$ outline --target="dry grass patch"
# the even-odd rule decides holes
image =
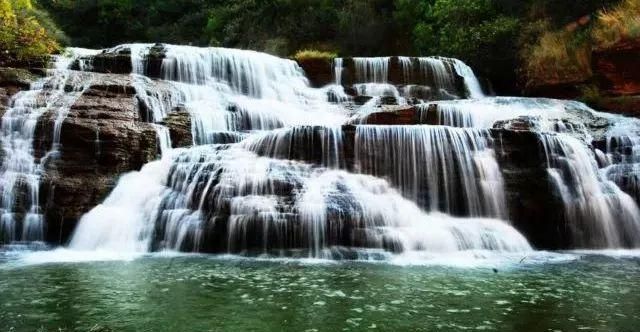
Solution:
[[[525,70],[530,81],[542,80],[546,82],[553,81],[581,81],[591,77],[591,49],[589,44],[586,40],[576,39],[576,33],[572,31],[561,30],[559,31],[545,31],[540,37],[537,44],[530,46],[523,56],[525,61]]]
[[[305,50],[301,50],[296,53],[292,58],[298,61],[319,60],[325,60],[330,61],[337,57],[337,54],[332,52],[307,49]]]
[[[626,39],[631,39],[640,37],[640,0],[623,0],[620,4],[609,10],[603,10],[598,13],[597,21],[592,32],[592,36],[594,41],[595,47],[601,48],[605,48]]]

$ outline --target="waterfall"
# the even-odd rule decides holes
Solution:
[[[634,200],[627,194],[623,192],[612,182],[605,178],[598,168],[594,154],[586,145],[575,138],[566,134],[551,135],[542,133],[540,136],[547,159],[549,177],[556,189],[561,199],[565,209],[566,219],[573,235],[573,240],[577,246],[587,248],[600,247],[604,248],[628,246],[633,247],[640,245],[640,210]]]
[[[339,168],[344,166],[343,145],[343,133],[341,127],[324,127],[305,126],[283,129],[269,132],[251,137],[241,143],[244,148],[261,156],[266,156],[272,158],[300,160],[313,161],[326,167],[335,168]]]
[[[597,113],[581,104],[567,101],[539,98],[501,97],[488,97],[483,99],[434,101],[417,105],[418,111],[421,118],[426,119],[428,112],[435,112],[439,124],[448,126],[461,127],[492,128],[497,122],[525,117],[536,120],[539,131],[557,131],[558,119],[569,118],[571,113],[579,113],[591,116]]]
[[[400,93],[396,86],[390,84],[382,83],[360,83],[353,86],[356,91],[358,95],[369,96],[382,96],[393,97],[399,100],[401,99]]]
[[[359,125],[357,129],[355,143],[356,164],[361,172],[389,178],[392,183],[398,186],[404,195],[431,211],[439,211],[458,215],[475,216],[506,217],[506,210],[502,177],[490,147],[491,141],[488,131],[475,129],[461,129],[439,126],[369,126]]]
[[[17,241],[43,241],[45,222],[39,200],[39,190],[43,164],[49,157],[58,155],[61,126],[70,108],[90,82],[71,74],[67,68],[75,58],[84,54],[95,53],[88,50],[76,50],[78,52],[54,57],[54,69],[48,71],[46,76],[33,83],[29,90],[19,92],[11,98],[9,109],[3,114],[0,140],[4,151],[0,176],[0,189],[2,193],[0,197],[0,240],[5,243]],[[33,154],[34,137],[38,120],[50,111],[55,117],[52,149],[39,161]]]
[[[150,163],[144,166],[140,172],[135,172],[124,175],[104,202],[94,208],[81,218],[68,247],[78,250],[99,250],[116,251],[128,253],[147,252],[149,248],[153,224],[147,221],[153,219],[160,201],[160,196],[167,189],[163,184],[166,178],[168,161],[163,160]]]
[[[223,146],[204,146],[185,151],[177,157],[171,166],[157,162],[146,166],[141,172],[126,175],[107,201],[85,216],[78,231],[94,232],[93,236],[75,236],[71,246],[75,249],[120,249],[140,250],[154,241],[156,249],[170,249],[196,251],[204,249],[232,253],[281,254],[293,250],[301,250],[298,255],[326,258],[333,257],[332,246],[349,246],[386,249],[394,252],[411,251],[449,252],[476,249],[508,251],[529,250],[526,240],[508,225],[500,221],[488,219],[460,220],[443,215],[430,215],[423,212],[412,202],[402,197],[383,180],[368,176],[314,168],[307,164],[261,157],[237,147]],[[118,224],[109,226],[108,231],[99,231],[114,215],[118,215]],[[168,171],[167,189],[163,189],[164,177],[158,175]],[[155,222],[155,238],[149,228]]]
[[[399,85],[429,87],[429,99],[455,99],[467,96],[471,98],[483,98],[484,94],[479,81],[470,67],[458,59],[441,57],[420,57],[416,58],[402,56],[398,57],[352,57],[354,75],[353,82],[359,84],[386,84],[391,83]],[[336,79],[336,84],[342,84],[343,58],[336,58],[334,62],[334,75]],[[464,89],[459,85],[459,81],[464,85]]]
[[[387,83],[389,78],[389,65],[390,57],[378,57],[374,58],[358,57],[354,57],[353,60],[355,68],[356,81],[366,83],[366,82],[377,83]]]
[[[70,244],[71,248],[82,250],[116,250],[138,252],[167,249],[190,251],[223,252],[251,255],[279,255],[313,257],[353,257],[361,252],[356,248],[377,248],[392,252],[421,251],[446,252],[465,250],[521,251],[530,249],[525,239],[507,223],[492,219],[457,219],[436,211],[479,217],[505,217],[501,175],[486,131],[463,130],[435,127],[398,128],[408,133],[406,139],[429,141],[432,151],[410,150],[408,142],[395,141],[390,137],[377,142],[367,133],[393,131],[386,127],[357,127],[355,150],[349,153],[341,125],[346,122],[348,114],[340,105],[328,101],[327,90],[310,88],[302,71],[294,62],[251,51],[164,45],[161,78],[170,92],[148,91],[143,75],[139,77],[136,91],[152,122],[160,121],[178,104],[190,114],[195,147],[171,150],[165,126],[156,126],[164,158],[123,177],[106,200],[82,218]],[[415,187],[402,185],[398,178],[365,170],[371,165],[382,161],[365,158],[375,144],[398,144],[416,163],[441,158],[429,181],[447,183],[445,193],[431,186],[429,203],[410,194]],[[373,60],[356,60],[359,76],[368,82],[358,87],[362,92],[401,97],[396,87],[381,84],[388,78],[388,58]],[[133,61],[144,62],[153,48],[146,45],[130,46]],[[348,155],[355,152],[358,170],[371,175],[346,172],[353,160]],[[411,176],[401,162],[397,172],[402,180]],[[134,75],[144,74],[145,64],[133,64]],[[387,151],[376,155],[388,157],[392,150],[390,145]],[[372,175],[390,177],[390,182]],[[453,179],[455,172],[460,172],[459,179]],[[391,186],[398,185],[400,192]]]
[[[403,83],[407,84],[411,82],[413,66],[411,57],[407,57],[401,56],[402,57],[398,57],[398,59],[403,76]]]
[[[433,86],[436,90],[455,91],[455,83],[449,63],[440,58],[424,57],[418,59],[419,67],[419,71],[422,77],[429,79]]]
[[[341,85],[342,83],[342,73],[344,69],[343,66],[343,59],[341,58],[335,58],[334,60],[333,58],[334,69],[335,85]]]
[[[615,127],[607,134],[606,141],[605,151],[600,155],[601,163],[605,168],[605,173],[607,177],[636,200],[640,205],[640,131],[637,126],[638,120],[633,119],[618,118]]]
[[[482,98],[485,96],[482,90],[480,83],[472,69],[466,64],[458,59],[454,59],[454,67],[457,74],[464,78],[465,85],[470,97],[475,99]]]

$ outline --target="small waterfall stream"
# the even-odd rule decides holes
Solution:
[[[74,58],[95,53],[95,51],[83,49],[69,49],[68,54],[54,57],[53,69],[48,70],[46,76],[33,83],[29,90],[17,93],[10,101],[10,108],[3,114],[0,139],[3,149],[2,168],[0,172],[0,235],[4,243],[40,241],[44,241],[44,221],[40,204],[40,181],[42,173],[42,164],[48,159],[57,155],[60,141],[61,127],[70,107],[90,83],[70,74],[68,68]],[[52,112],[55,117],[52,145],[49,152],[39,160],[33,155],[34,135],[39,118],[48,112]]]

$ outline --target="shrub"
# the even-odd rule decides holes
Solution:
[[[598,14],[598,18],[593,31],[593,36],[595,47],[605,47],[610,46],[622,40],[627,39],[640,37],[640,0],[623,0],[620,4],[609,10],[601,10]]]
[[[59,50],[58,44],[31,13],[33,9],[30,2],[26,0],[0,0],[0,48],[3,52],[0,55],[0,62],[22,61],[45,56]]]
[[[589,30],[580,32],[563,29],[558,31],[553,31],[547,30],[541,33],[536,43],[527,46],[522,50],[521,55],[523,59],[525,73],[530,83],[537,80],[550,81],[582,81],[588,79],[591,75],[591,48],[589,40]]]
[[[308,50],[301,50],[297,52],[293,57],[296,61],[315,60],[332,60],[337,57],[337,54],[332,52],[306,49]]]

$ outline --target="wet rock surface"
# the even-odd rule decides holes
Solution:
[[[81,216],[103,200],[113,187],[121,174],[139,169],[146,163],[157,158],[158,152],[155,129],[151,124],[142,122],[138,109],[138,102],[129,75],[116,75],[82,74],[92,76],[92,83],[73,104],[61,125],[60,138],[60,146],[57,152],[52,152],[54,130],[57,118],[56,112],[52,109],[40,118],[36,129],[35,156],[41,159],[45,170],[41,184],[41,200],[47,221],[47,240],[54,243],[65,242]]]
[[[309,80],[311,86],[318,87],[322,87],[329,84],[333,83],[334,81],[333,65],[331,59],[302,59],[297,61],[298,65],[305,71],[306,76]]]
[[[518,129],[492,129],[491,134],[496,143],[496,158],[501,168],[505,186],[506,203],[509,208],[509,217],[514,227],[527,237],[532,246],[541,249],[562,249],[571,247],[571,241],[567,224],[565,220],[561,198],[554,194],[556,190],[548,179],[547,163],[539,135],[535,132],[520,128]]]
[[[167,115],[167,117],[163,120],[163,124],[168,128],[173,148],[192,146],[193,142],[192,131],[190,114],[184,108],[178,108]]]

